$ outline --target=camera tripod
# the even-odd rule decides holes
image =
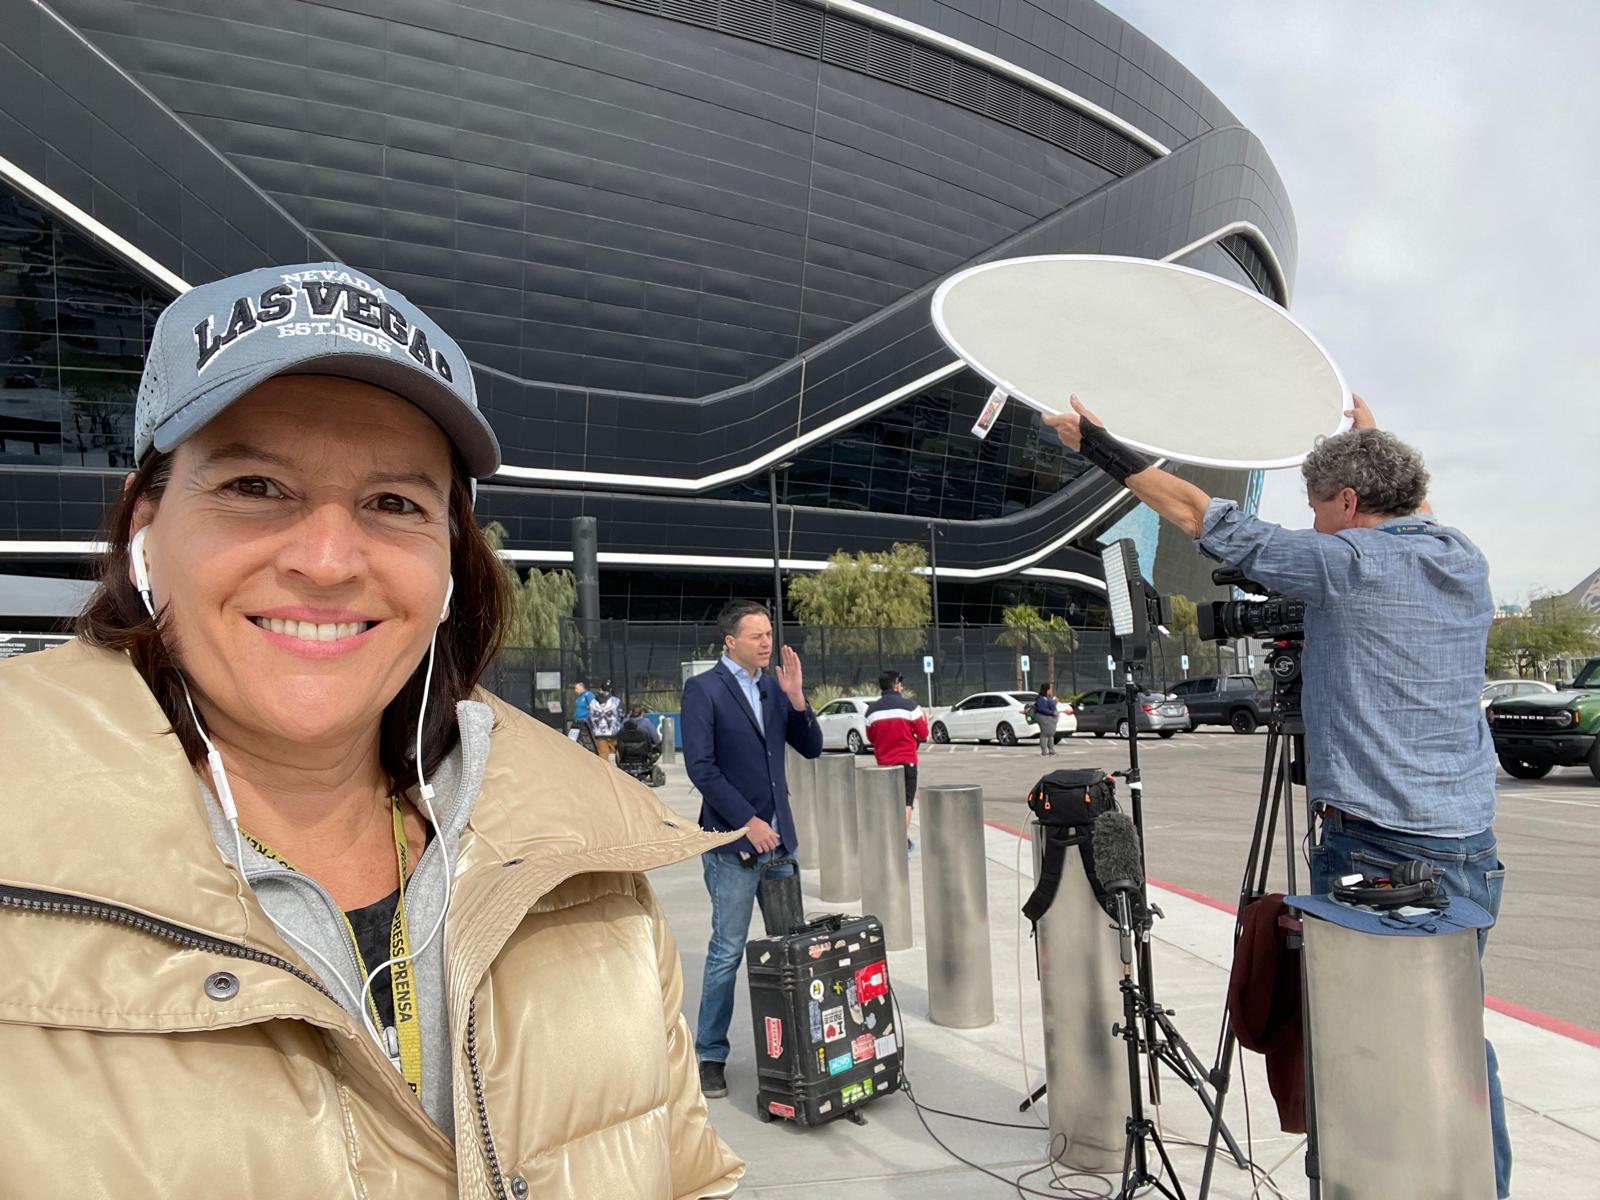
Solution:
[[[1293,894],[1296,890],[1296,843],[1294,831],[1294,785],[1305,786],[1305,730],[1300,703],[1302,639],[1294,638],[1278,641],[1266,661],[1273,680],[1273,703],[1269,720],[1259,799],[1236,912],[1234,944],[1240,939],[1246,908],[1265,894],[1274,849],[1273,842],[1281,813],[1287,893]],[[1216,1092],[1198,1200],[1206,1200],[1209,1194],[1220,1133],[1227,1134],[1221,1117],[1231,1078],[1236,1040],[1225,1004],[1221,1022],[1216,1061],[1208,1077]],[[1246,1165],[1230,1137],[1227,1143],[1241,1169]]]

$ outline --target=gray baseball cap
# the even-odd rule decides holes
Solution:
[[[138,394],[135,418],[135,457],[141,461],[150,450],[171,451],[248,391],[269,379],[284,374],[327,374],[366,382],[393,392],[417,406],[443,429],[474,479],[488,478],[501,466],[498,439],[478,409],[472,370],[460,346],[430,318],[393,289],[342,263],[323,263],[257,269],[194,288],[172,302],[158,319]]]

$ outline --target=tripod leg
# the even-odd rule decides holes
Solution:
[[[1269,725],[1256,817],[1239,897],[1234,935],[1235,945],[1241,935],[1245,909],[1264,894],[1272,856],[1272,844],[1279,810],[1293,780],[1289,762],[1294,735],[1285,736],[1278,721],[1274,718]],[[1224,1012],[1216,1066],[1211,1077],[1216,1090],[1198,1199],[1208,1200],[1214,1170],[1219,1138],[1225,1137],[1231,1154],[1242,1170],[1249,1164],[1223,1120],[1225,1101],[1230,1087],[1235,1043],[1229,1019]]]
[[[1182,1187],[1159,1132],[1152,1128],[1149,1134],[1155,1146],[1167,1179],[1171,1181],[1173,1191],[1164,1186],[1159,1177],[1151,1180],[1157,1189],[1173,1200],[1186,1200]]]
[[[1157,1020],[1166,1036],[1166,1049],[1163,1056],[1175,1075],[1196,1093],[1213,1125],[1220,1134],[1238,1168],[1242,1170],[1247,1166],[1247,1161],[1233,1134],[1221,1116],[1220,1096],[1214,1099],[1208,1087],[1203,1065],[1168,1015],[1158,1011]],[[1228,1039],[1228,1052],[1231,1057],[1232,1045],[1231,1028],[1225,1035]]]

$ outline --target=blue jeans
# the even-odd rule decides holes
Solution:
[[[1311,893],[1329,893],[1337,876],[1355,873],[1381,874],[1406,859],[1428,862],[1442,870],[1446,894],[1466,897],[1497,917],[1503,890],[1505,870],[1497,855],[1497,842],[1492,828],[1468,837],[1436,837],[1392,830],[1330,810],[1322,810],[1321,838],[1310,850]],[[1512,1156],[1494,1046],[1486,1041],[1489,1096],[1497,1197],[1508,1197]],[[1489,931],[1478,932],[1480,961]]]
[[[738,970],[743,957],[758,891],[761,864],[778,857],[785,857],[788,852],[780,848],[762,854],[747,867],[736,853],[706,853],[702,855],[703,873],[712,908],[712,930],[706,957],[696,1035],[696,1054],[700,1061],[727,1062],[729,1050],[728,1032],[734,1009]],[[793,874],[794,866],[788,865],[772,870],[771,878]]]

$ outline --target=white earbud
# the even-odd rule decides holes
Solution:
[[[147,526],[142,528],[133,536],[130,546],[130,557],[136,588],[150,616],[156,616],[148,568],[144,553],[144,543],[149,530]]]
[[[448,579],[446,596],[439,620],[441,623],[448,618],[450,610],[450,602],[453,595],[454,585],[453,575]]]

